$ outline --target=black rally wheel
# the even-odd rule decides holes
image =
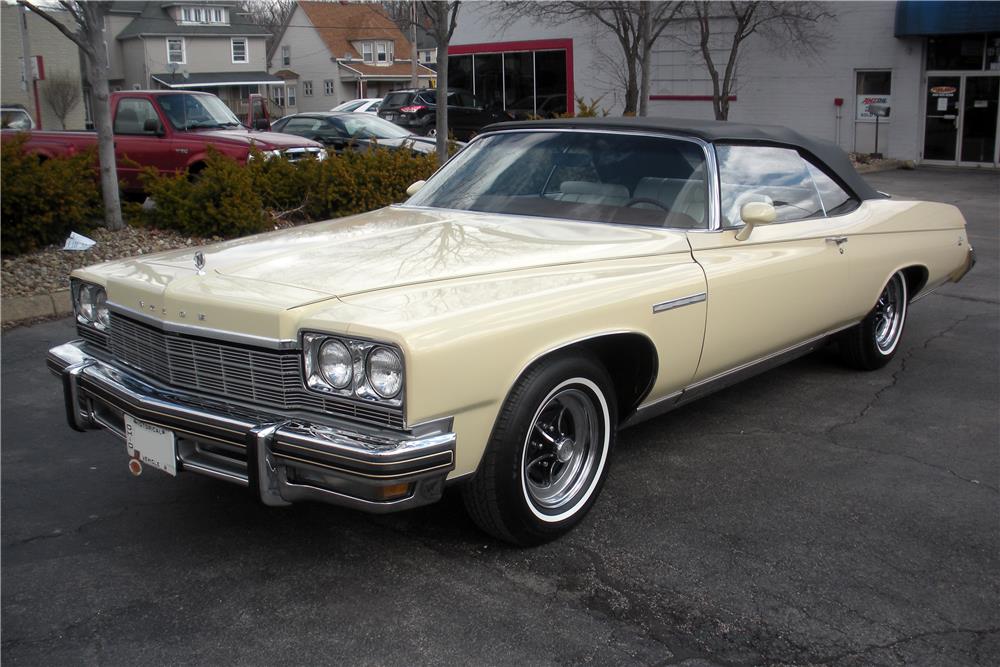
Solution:
[[[580,521],[594,503],[606,476],[609,456],[615,439],[616,406],[611,382],[605,369],[590,357],[573,355],[544,361],[528,370],[516,383],[500,413],[476,475],[463,489],[465,503],[471,517],[482,529],[498,538],[520,545],[540,544],[564,534]]]
[[[906,280],[902,272],[897,272],[890,279],[881,293],[875,306],[861,322],[842,333],[838,342],[841,357],[845,364],[851,367],[863,370],[874,370],[884,367],[895,355],[905,324],[908,302],[908,292]]]

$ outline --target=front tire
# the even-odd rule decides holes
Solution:
[[[874,370],[884,367],[895,355],[905,324],[908,302],[908,291],[905,276],[900,272],[896,272],[890,279],[884,288],[874,308],[862,321],[842,334],[838,345],[843,362],[850,367],[862,370]]]
[[[523,546],[537,545],[557,538],[579,523],[596,500],[607,474],[608,461],[615,439],[616,405],[611,382],[606,370],[590,357],[573,355],[542,362],[531,368],[517,381],[501,411],[477,473],[463,489],[463,497],[470,516],[484,531],[500,539]]]

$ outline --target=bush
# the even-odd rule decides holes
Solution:
[[[413,155],[408,152],[377,148],[372,150],[334,155],[323,161],[307,159],[292,163],[282,158],[265,159],[258,151],[245,167],[215,152],[211,154],[204,169],[194,179],[182,174],[161,174],[149,168],[143,175],[144,187],[157,205],[143,215],[147,223],[159,228],[176,230],[186,235],[232,237],[268,230],[283,221],[304,222],[339,217],[372,210],[404,200],[406,188],[415,181],[428,178],[436,167],[436,156]]]
[[[144,169],[141,178],[144,188],[156,205],[145,213],[145,222],[160,229],[171,229],[186,235],[209,237],[235,237],[264,231],[269,228],[268,219],[250,171],[229,158],[210,148],[205,167],[194,177],[185,173],[161,174],[153,167]]]
[[[56,243],[60,243],[73,231],[85,233],[99,223],[102,216],[102,201],[94,167],[96,163],[95,152],[89,151],[66,157],[42,159],[23,150],[27,135],[21,135],[3,144],[0,159],[0,211],[2,215],[2,255],[9,256],[25,253]]]

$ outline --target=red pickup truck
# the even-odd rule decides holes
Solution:
[[[322,160],[327,156],[322,144],[293,135],[254,130],[244,126],[222,100],[212,94],[196,92],[159,90],[155,91],[125,91],[113,93],[110,99],[119,179],[124,190],[140,190],[141,186],[138,176],[142,167],[153,166],[163,171],[185,170],[192,174],[204,167],[209,145],[242,163],[248,161],[252,146],[270,156],[283,155],[292,160],[311,155]],[[72,154],[96,145],[96,132],[29,131],[25,149],[46,157]],[[266,116],[254,118],[252,113],[247,124],[265,129],[269,126]],[[8,130],[2,133],[3,142],[11,140],[16,133]]]

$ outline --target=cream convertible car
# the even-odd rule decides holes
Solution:
[[[960,212],[951,205],[889,199],[869,188],[838,149],[783,129],[645,119],[601,119],[499,124],[479,136],[426,182],[412,185],[407,203],[356,216],[209,246],[96,265],[72,274],[79,339],[50,350],[48,366],[62,378],[70,424],[77,429],[104,427],[125,440],[129,468],[195,472],[242,485],[267,506],[315,500],[382,513],[438,501],[446,484],[461,484],[468,510],[482,529],[520,545],[551,540],[579,522],[598,497],[618,430],[834,340],[847,365],[877,369],[893,358],[911,301],[968,271],[974,259]]]

